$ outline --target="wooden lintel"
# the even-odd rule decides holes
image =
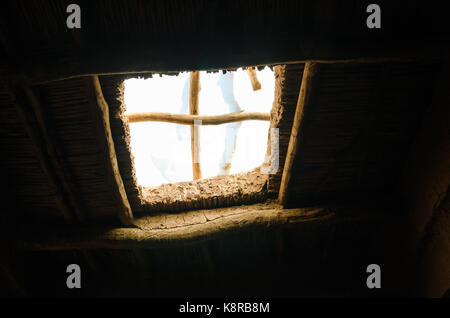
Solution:
[[[26,56],[19,59],[22,63],[17,65],[10,63],[6,65],[4,76],[9,78],[14,82],[32,85],[45,83],[82,76],[109,75],[182,72],[202,70],[213,71],[219,71],[225,69],[235,69],[241,67],[292,64],[312,62],[317,63],[369,63],[392,62],[409,62],[427,59],[439,59],[440,55],[435,53],[442,51],[442,45],[436,44],[425,45],[419,51],[403,47],[399,50],[380,51],[378,54],[367,51],[358,55],[358,50],[354,50],[349,54],[343,54],[332,56],[325,54],[317,54],[313,56],[307,53],[303,54],[292,54],[287,57],[279,58],[275,56],[267,58],[254,57],[254,49],[250,52],[245,60],[250,62],[246,65],[242,60],[242,55],[233,55],[227,58],[226,62],[222,60],[213,63],[205,64],[203,60],[184,58],[180,61],[180,56],[165,52],[155,53],[155,47],[150,50],[138,48],[132,49],[128,48],[123,52],[119,53],[120,49],[114,50],[116,54],[111,54],[111,49],[103,50],[83,49],[68,56],[64,56],[49,61],[26,63]],[[130,51],[139,51],[141,57],[127,57]],[[293,48],[290,52],[297,52],[298,48]],[[154,56],[149,63],[148,56]],[[210,55],[215,56],[211,51]],[[379,47],[384,47],[380,43]]]
[[[195,120],[200,120],[202,125],[218,125],[235,122],[253,120],[270,121],[270,113],[252,112],[239,111],[241,112],[218,115],[212,115],[208,116],[202,115],[195,115],[179,114],[155,112],[148,112],[130,113],[126,115],[128,119],[129,123],[144,122],[148,122],[152,121],[159,122],[165,122],[186,125],[194,125]]]
[[[117,203],[117,209],[118,215],[123,225],[128,226],[132,224],[133,216],[119,169],[113,140],[110,126],[109,113],[109,108],[107,103],[104,98],[98,76],[93,76],[88,78],[88,89],[90,89],[91,93],[90,101],[94,119],[97,129],[97,140],[102,151],[104,152],[105,156],[104,162],[107,173],[107,181],[111,187],[111,191]]]
[[[24,230],[24,236],[16,242],[16,247],[27,250],[70,250],[108,248],[116,249],[151,248],[164,248],[176,246],[190,245],[248,229],[284,226],[306,222],[320,222],[333,219],[335,212],[327,208],[293,209],[283,209],[278,205],[270,206],[257,205],[229,209],[203,210],[186,212],[181,214],[167,214],[142,217],[135,220],[136,228],[94,229],[81,228],[64,230],[60,228],[42,230],[37,233],[32,230]]]
[[[312,103],[314,82],[317,76],[319,65],[320,64],[308,62],[305,66],[302,79],[300,90],[295,113],[289,142],[281,181],[278,199],[280,204],[285,205],[288,199],[288,188],[290,181],[293,163],[297,154],[297,150],[300,146],[300,143],[303,142],[303,136],[305,116],[308,113]]]

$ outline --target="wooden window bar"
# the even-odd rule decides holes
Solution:
[[[176,124],[191,125],[191,146],[193,177],[194,180],[202,178],[201,167],[199,160],[199,139],[200,127],[195,123],[200,120],[202,125],[218,125],[235,122],[253,120],[266,121],[270,121],[270,114],[259,112],[247,112],[243,111],[219,115],[213,115],[209,116],[199,115],[199,102],[200,80],[199,71],[190,72],[189,105],[189,115],[185,114],[178,114],[159,112],[143,112],[131,113],[126,115],[128,119],[129,123],[144,122],[166,122]],[[254,90],[259,90],[261,86],[258,80],[254,69],[248,68],[249,76]]]

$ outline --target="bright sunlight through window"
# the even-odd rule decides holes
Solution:
[[[131,144],[138,184],[142,186],[157,186],[162,184],[193,180],[193,173],[191,151],[191,126],[172,123],[151,121],[130,123]],[[224,174],[231,174],[249,171],[261,165],[265,159],[270,121],[250,120],[217,125],[201,125],[199,143],[202,178],[206,178]],[[212,73],[200,72],[200,88],[198,106],[198,112],[200,116],[229,114],[240,111],[270,113],[274,96],[274,72],[267,67],[260,71],[256,71],[257,78],[261,85],[261,89],[253,90],[249,72],[245,69],[225,73],[221,72]],[[186,72],[173,77],[165,75],[146,79],[129,79],[125,81],[124,99],[126,107],[126,114],[141,112],[158,112],[178,114],[189,114],[189,99],[190,73]]]

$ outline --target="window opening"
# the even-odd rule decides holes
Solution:
[[[134,158],[138,184],[144,186],[157,186],[163,184],[237,173],[249,171],[261,165],[264,161],[266,152],[270,113],[272,107],[275,81],[273,72],[268,66],[260,71],[251,68],[228,72],[207,73],[203,71],[199,72],[181,73],[176,76],[165,75],[144,79],[133,78],[125,81],[124,99],[130,126],[131,147]]]

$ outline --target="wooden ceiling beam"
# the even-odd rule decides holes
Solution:
[[[98,76],[87,77],[87,86],[93,119],[96,129],[97,139],[101,153],[104,154],[104,162],[106,173],[106,182],[110,185],[113,196],[116,202],[118,216],[122,224],[126,226],[132,225],[133,219],[133,214],[127,196],[121,175],[119,169],[115,148],[110,125],[108,104],[104,98]]]
[[[121,52],[122,48],[109,49],[97,48],[73,49],[66,56],[62,55],[51,60],[37,59],[32,56],[15,57],[15,61],[8,61],[5,66],[5,71],[0,73],[0,77],[4,77],[15,83],[24,83],[29,85],[40,84],[83,76],[133,74],[158,73],[175,73],[187,71],[217,71],[227,69],[236,69],[242,67],[305,63],[309,62],[322,63],[359,63],[392,62],[439,59],[444,45],[431,45],[416,49],[412,48],[408,51],[400,50],[387,50],[372,54],[371,52],[359,53],[358,48],[354,48],[345,53],[328,54],[328,49],[322,53],[310,54],[310,52],[301,52],[299,47],[287,48],[285,52],[269,52],[256,56],[254,55],[255,49],[241,54],[227,56],[219,59],[210,59],[211,56],[216,56],[224,52],[211,51],[206,60],[204,53],[190,55],[185,57],[179,54],[175,56],[170,52],[154,48],[150,49],[135,47],[130,47],[124,44],[128,51]],[[137,52],[131,56],[130,52]],[[206,47],[203,51],[209,51]],[[199,60],[197,55],[202,56]],[[386,47],[381,44],[380,47]]]
[[[299,148],[304,141],[304,127],[305,117],[312,105],[313,101],[315,85],[320,64],[308,62],[305,66],[302,79],[299,95],[295,112],[289,143],[282,175],[278,198],[280,204],[284,206],[286,205],[288,198],[288,188],[290,183],[292,168],[294,162]]]

